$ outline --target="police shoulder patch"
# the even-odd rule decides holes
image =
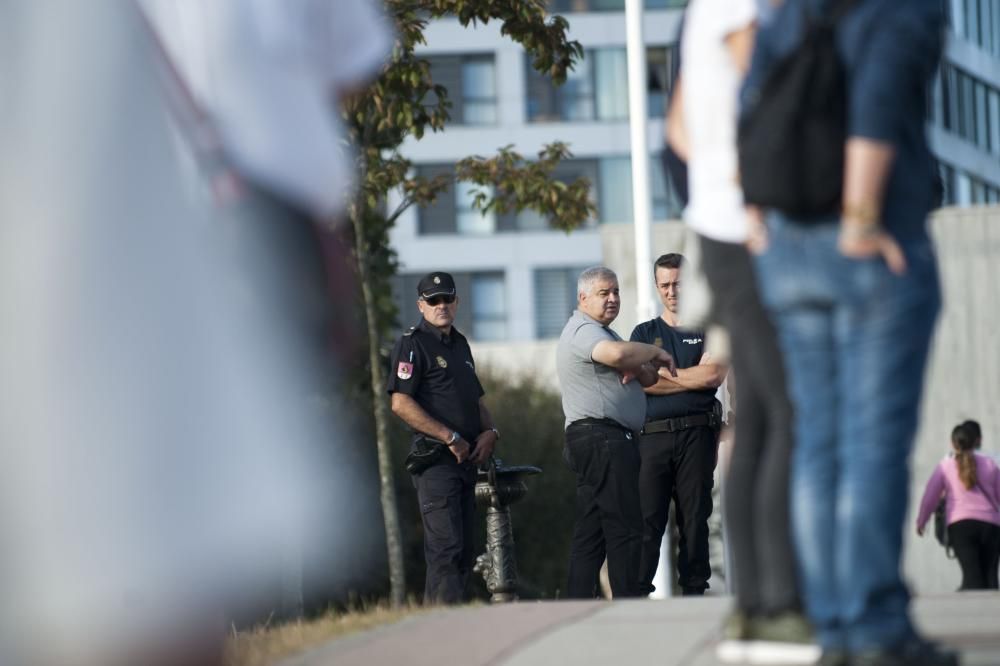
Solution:
[[[412,377],[413,369],[413,364],[405,362],[399,362],[397,369],[397,377],[402,380],[407,380]]]

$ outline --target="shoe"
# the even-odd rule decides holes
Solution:
[[[815,642],[811,626],[802,614],[794,611],[787,611],[774,616],[754,618],[750,624],[749,643],[746,653],[746,660],[752,664],[765,664],[775,666],[787,664],[814,664],[821,658],[821,650]]]
[[[686,597],[691,596],[705,596],[705,588],[697,587],[682,587],[682,596]]]
[[[853,655],[850,662],[851,666],[959,666],[959,656],[953,651],[942,648],[933,643],[920,639],[912,639],[892,648],[867,651]]]
[[[747,614],[739,610],[735,610],[725,618],[722,629],[722,636],[716,647],[716,658],[725,663],[742,663],[746,661],[746,651],[749,644],[750,620]]]
[[[738,610],[726,617],[722,632],[723,636],[716,648],[716,655],[719,660],[728,663],[765,664],[775,666],[789,664],[815,664],[820,657],[820,648],[814,643],[811,627],[801,614],[794,612],[787,612],[771,617],[749,617]]]

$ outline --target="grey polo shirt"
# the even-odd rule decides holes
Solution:
[[[591,357],[594,348],[599,342],[607,340],[622,341],[616,333],[582,312],[575,310],[562,331],[557,348],[557,371],[562,393],[562,404],[567,426],[573,422],[584,418],[611,419],[631,430],[639,432],[645,421],[646,399],[640,383],[634,380],[623,386],[620,373],[612,367],[595,362]]]

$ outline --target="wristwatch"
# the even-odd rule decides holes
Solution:
[[[495,435],[498,442],[501,437],[499,431],[496,427],[489,428]]]
[[[461,435],[456,431],[452,431],[450,436],[446,443],[449,447],[452,445],[460,439],[461,439]]]

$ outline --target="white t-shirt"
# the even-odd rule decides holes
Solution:
[[[694,0],[689,6],[685,21],[682,49],[683,110],[690,151],[688,164],[690,201],[684,213],[685,221],[700,234],[718,241],[738,243],[747,239],[747,222],[743,206],[743,195],[739,185],[736,145],[737,97],[742,78],[724,42],[727,36],[748,26],[756,19],[755,0]]]

